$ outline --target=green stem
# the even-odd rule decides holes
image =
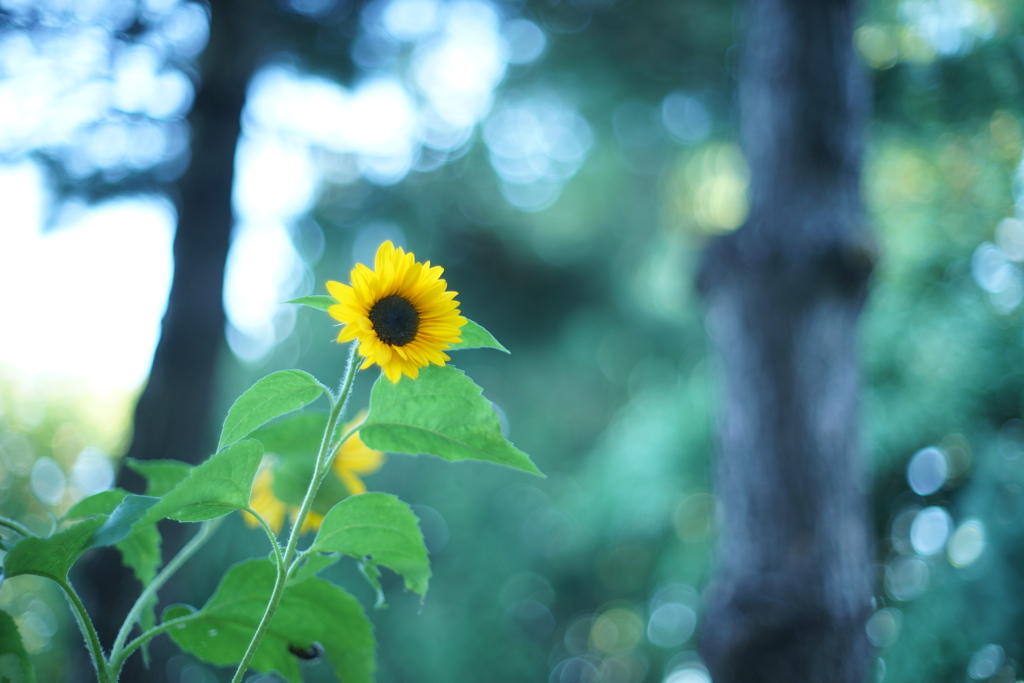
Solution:
[[[36,536],[27,527],[15,521],[5,517],[0,516],[0,526],[2,526],[13,530],[25,537]]]
[[[176,618],[165,622],[148,630],[126,645],[117,657],[111,657],[111,668],[119,672],[124,662],[132,653],[146,642],[156,636],[200,616],[199,612]]]
[[[223,521],[224,517],[207,521],[202,523],[198,532],[164,568],[145,589],[135,603],[126,618],[116,638],[111,654],[111,662],[119,658],[129,635],[133,627],[140,617],[142,611],[157,592],[179,569],[189,559],[209,540]]]
[[[240,683],[259,646],[280,603],[286,584],[292,560],[295,554],[302,527],[324,476],[329,468],[328,464],[331,460],[331,440],[342,412],[349,397],[356,372],[356,357],[357,343],[352,344],[347,369],[340,388],[338,399],[333,405],[317,458],[315,471],[290,532],[289,539],[282,559],[277,568],[277,576],[272,594],[264,614],[250,643],[232,679],[232,683]]]
[[[281,548],[276,535],[264,518],[258,512],[249,506],[246,511],[256,519],[265,532],[272,545],[278,565],[283,564],[283,558]]]
[[[85,638],[98,679],[100,683],[110,683],[117,679],[111,678],[107,660],[104,655],[97,632],[81,600],[68,580],[58,582],[61,587],[66,593],[79,626],[80,630]]]
[[[290,565],[288,566],[287,571],[286,578],[291,578],[291,577],[297,569],[304,558],[310,554],[309,548],[308,550],[298,552]]]

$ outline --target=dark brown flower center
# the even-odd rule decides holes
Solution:
[[[370,310],[368,316],[379,339],[385,343],[394,346],[403,346],[414,340],[418,330],[419,316],[413,304],[398,294],[393,294],[380,299]]]

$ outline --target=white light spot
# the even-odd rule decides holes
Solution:
[[[689,606],[677,603],[666,603],[657,608],[651,615],[648,623],[647,632],[648,638],[651,643],[660,647],[669,648],[678,647],[691,637],[696,627],[696,613]]]
[[[174,213],[169,201],[160,197],[122,199],[83,209],[72,221],[46,233],[41,231],[49,196],[37,165],[25,162],[16,166],[0,167],[0,204],[5,207],[4,225],[0,233],[0,321],[4,329],[19,330],[18,334],[0,334],[0,358],[16,365],[25,375],[61,374],[83,378],[96,388],[134,389],[145,379],[157,341],[171,280]],[[74,304],[62,306],[58,314],[40,302],[69,301]]]
[[[996,226],[996,241],[999,247],[1007,257],[1014,261],[1024,261],[1024,221],[1016,218],[1005,218]]]
[[[534,61],[540,57],[546,47],[547,39],[542,29],[532,22],[524,19],[514,19],[505,23],[502,30],[502,36],[508,45],[509,51],[508,62],[514,64],[526,64]]]
[[[929,495],[940,489],[945,482],[948,475],[948,463],[944,454],[938,448],[930,447],[918,451],[913,457],[908,465],[907,472],[907,480],[912,490],[919,495]]]
[[[911,525],[910,534],[911,545],[918,554],[928,556],[942,551],[950,535],[952,527],[952,520],[948,512],[943,507],[933,506],[921,510],[914,519]]]
[[[1000,248],[987,242],[980,245],[974,252],[971,262],[972,273],[978,285],[989,293],[992,303],[999,312],[1005,314],[1015,309],[1024,298],[1024,277],[1019,269]]]
[[[427,36],[436,30],[441,16],[441,8],[437,0],[392,0],[385,8],[381,16],[381,20],[385,29],[397,40],[406,41],[414,41]]]
[[[920,557],[908,557],[903,556],[895,558],[886,568],[885,575],[885,582],[888,593],[896,600],[905,601],[913,600],[921,595],[927,587],[930,574],[927,564]]]
[[[711,683],[711,679],[710,675],[706,669],[699,666],[692,665],[674,671],[669,674],[663,679],[663,683]]]
[[[71,473],[71,483],[84,497],[107,490],[113,486],[115,475],[114,470],[107,455],[95,448],[87,447],[77,457]]]
[[[969,566],[978,560],[986,547],[985,530],[983,523],[977,519],[968,519],[963,522],[953,535],[950,541],[947,553],[949,560],[953,566],[960,568]]]
[[[225,309],[231,328],[248,339],[239,338],[236,333],[229,333],[228,340],[237,356],[247,361],[256,361],[265,355],[274,345],[289,334],[294,323],[293,307],[281,306],[282,302],[289,298],[302,278],[302,262],[293,245],[287,229],[279,221],[245,222],[236,227],[236,234],[229,252],[225,274],[224,299]]]
[[[986,679],[992,677],[1003,663],[1004,657],[1004,653],[1003,648],[995,644],[989,644],[979,649],[972,657],[968,665],[967,670],[968,675],[974,679]]]
[[[455,125],[466,125],[478,121],[490,110],[494,89],[505,75],[506,64],[498,29],[498,18],[492,6],[481,2],[464,1],[451,4],[443,35],[419,47],[414,58],[412,73],[420,89],[440,115]]]
[[[899,635],[902,624],[902,614],[899,609],[887,608],[875,612],[866,624],[866,630],[869,641],[876,647],[884,648],[893,644]]]
[[[52,458],[45,456],[38,459],[32,469],[30,481],[33,493],[41,500],[48,505],[57,505],[63,497],[66,487],[66,479],[63,470]]]
[[[661,111],[662,123],[672,139],[683,144],[691,144],[699,142],[707,137],[711,130],[711,117],[705,105],[697,98],[682,92],[677,91],[666,96],[662,103]]]
[[[288,143],[276,136],[268,135],[253,136],[243,135],[238,144],[233,201],[236,211],[243,220],[271,217],[282,219],[292,218],[306,212],[314,202],[318,186],[318,178],[308,151],[305,147]]]

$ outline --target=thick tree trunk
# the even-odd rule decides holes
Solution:
[[[215,0],[211,2],[210,40],[200,62],[201,80],[189,120],[192,128],[191,163],[178,185],[178,222],[174,242],[174,278],[147,385],[135,408],[133,441],[127,455],[140,460],[170,458],[196,464],[210,454],[209,423],[217,359],[224,340],[225,315],[222,302],[224,274],[233,221],[232,200],[235,154],[246,90],[265,42],[267,3],[250,0]],[[111,548],[97,556],[87,569],[89,577],[84,593],[104,645],[109,648],[122,621],[142,589],[129,570],[121,565],[120,555]],[[149,672],[138,655],[129,659],[121,679],[125,683],[164,681],[165,671],[159,655],[165,648],[158,638],[154,645],[157,661]],[[194,530],[175,523],[162,524],[165,560],[174,555]],[[117,484],[131,491],[142,493],[145,482],[128,468],[122,468]],[[164,595],[175,592],[173,582],[164,589]]]
[[[709,331],[718,352],[723,379],[717,484],[724,512],[715,579],[708,593],[702,649],[715,683],[792,682],[860,683],[867,679],[872,657],[863,626],[870,613],[870,536],[859,445],[857,327],[873,259],[873,248],[864,221],[859,195],[861,131],[869,93],[851,44],[856,15],[853,0],[749,0],[746,6],[740,86],[741,127],[751,171],[751,213],[746,226],[708,247],[701,275]]]

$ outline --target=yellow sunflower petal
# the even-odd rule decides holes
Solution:
[[[272,489],[273,479],[273,471],[269,465],[262,466],[253,483],[249,506],[266,521],[274,533],[279,533],[283,525],[286,509],[285,504],[274,496]],[[258,520],[248,512],[242,512],[248,526],[255,527],[259,525]]]
[[[307,514],[300,531],[300,536],[311,531],[317,531],[321,526],[324,516],[310,509]],[[299,509],[298,507],[291,507],[288,514],[290,521],[293,525],[297,520]]]
[[[362,480],[350,471],[346,470],[339,473],[339,476],[351,495],[358,495],[366,491],[366,487]]]

